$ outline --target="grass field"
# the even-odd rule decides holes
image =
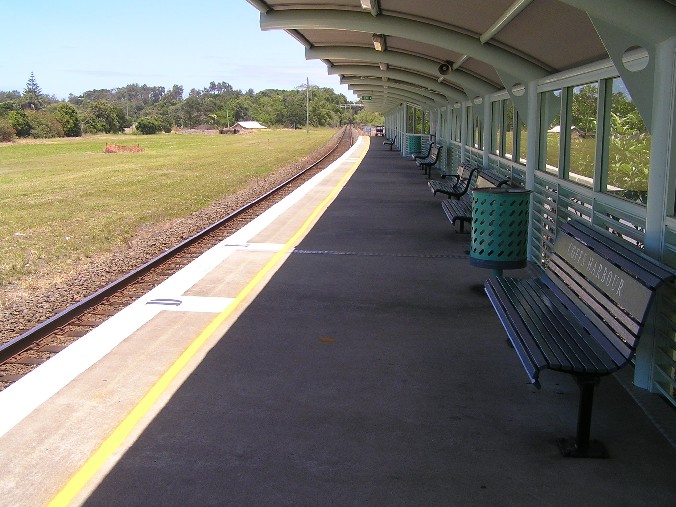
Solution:
[[[609,186],[614,186],[629,192],[646,192],[650,159],[651,137],[632,135],[622,136],[617,135],[610,139],[607,172]],[[594,175],[594,164],[596,148],[596,139],[592,137],[582,139],[575,137],[571,139],[570,154],[570,173],[590,178],[586,185],[591,186]],[[555,133],[548,133],[547,138],[547,164],[552,167],[559,167],[560,134]],[[507,143],[512,143],[512,133],[508,132],[506,138]],[[521,142],[523,146],[527,146],[527,139],[522,135]]]
[[[327,143],[335,132],[329,128],[309,131],[267,130],[241,136],[196,134],[188,135],[167,134],[151,136],[112,135],[30,142],[0,144],[0,286],[14,282],[49,265],[65,266],[85,257],[108,251],[130,240],[142,225],[183,217],[243,188],[254,178],[264,176],[301,158]],[[141,145],[142,153],[104,153],[105,144]]]

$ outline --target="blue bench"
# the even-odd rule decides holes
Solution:
[[[449,220],[455,228],[456,222],[460,222],[460,233],[464,232],[464,227],[465,223],[471,223],[472,217],[472,210],[473,206],[472,199],[470,194],[464,194],[466,195],[459,199],[448,199],[441,202],[442,209],[448,220]]]
[[[623,240],[593,227],[587,222],[575,220],[561,226],[544,273],[538,278],[514,278],[494,276],[485,282],[485,290],[531,382],[538,388],[540,372],[546,368],[574,375],[580,390],[580,399],[576,438],[558,440],[562,455],[569,457],[607,457],[607,451],[599,441],[589,441],[594,388],[603,376],[611,374],[628,364],[634,355],[658,287],[664,282],[673,280],[676,271],[644,255]]]
[[[431,153],[432,147],[434,143],[429,143],[427,146],[426,152],[421,151],[419,152],[411,153],[411,157],[416,163],[420,160],[423,160],[429,158]]]
[[[506,185],[512,185],[510,178],[501,175],[493,169],[487,169],[483,168],[480,174],[481,178],[487,181],[491,184],[496,187],[502,187]]]
[[[420,167],[429,178],[431,178],[431,169],[438,161],[441,149],[441,146],[437,144],[431,144],[429,148],[428,156],[424,158],[415,157],[416,164]]]
[[[428,186],[433,195],[439,193],[447,195],[449,199],[452,198],[460,198],[467,194],[471,201],[471,191],[475,188],[481,168],[465,161],[459,168],[458,174],[446,176],[443,181],[435,180],[428,182]]]

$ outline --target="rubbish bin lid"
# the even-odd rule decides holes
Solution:
[[[473,192],[478,193],[515,194],[526,194],[532,191],[523,188],[505,187],[482,187],[480,188],[475,188]]]

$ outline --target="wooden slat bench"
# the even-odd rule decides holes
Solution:
[[[466,194],[471,196],[471,192],[476,185],[481,168],[477,166],[474,166],[467,162],[460,165],[459,174],[446,176],[445,181],[433,180],[427,183],[434,196],[438,193],[447,195],[449,199],[454,197],[459,198]]]
[[[594,228],[588,222],[571,221],[559,228],[553,252],[541,277],[534,279],[522,279],[494,276],[485,282],[485,290],[531,382],[539,388],[539,374],[546,368],[574,375],[580,389],[580,399],[576,439],[559,439],[559,446],[564,456],[591,457],[606,457],[607,453],[601,442],[589,440],[594,387],[602,376],[610,374],[627,365],[634,354],[658,286],[664,282],[674,280],[674,270],[643,255],[620,238]]]
[[[391,152],[393,147],[393,146],[395,143],[395,139],[393,138],[385,138],[387,139],[383,141],[383,145],[389,145],[390,149]]]

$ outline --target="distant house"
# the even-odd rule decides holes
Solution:
[[[583,139],[587,137],[594,137],[596,133],[592,132],[585,132],[575,126],[571,126],[571,134],[573,138]],[[557,125],[547,131],[549,133],[560,133],[560,125]]]
[[[235,134],[241,131],[246,131],[258,129],[263,129],[268,128],[255,121],[240,121],[235,124],[232,128],[233,128]]]

